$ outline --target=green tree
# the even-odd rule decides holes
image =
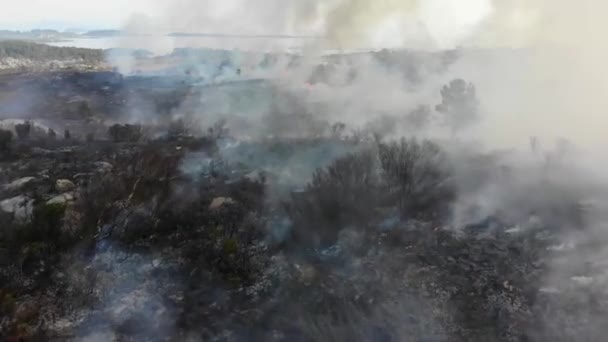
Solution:
[[[453,134],[474,123],[478,118],[478,112],[479,102],[476,95],[476,91],[475,87],[472,83],[468,83],[462,79],[454,79],[449,84],[444,86],[441,91],[442,102],[436,106],[436,110],[444,115],[445,119],[445,123],[449,126]]]

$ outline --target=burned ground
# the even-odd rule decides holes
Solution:
[[[32,107],[16,108],[11,96],[2,98],[3,110],[14,109],[20,120],[32,119],[31,131],[12,134],[0,151],[0,334],[1,340],[152,341],[598,341],[602,335],[601,318],[607,313],[601,258],[605,236],[592,224],[594,216],[583,204],[588,192],[571,178],[558,177],[560,166],[543,167],[536,178],[506,166],[500,157],[470,151],[454,157],[455,142],[406,139],[390,142],[374,131],[347,131],[344,124],[313,120],[305,112],[286,113],[279,104],[267,125],[281,125],[284,135],[241,139],[230,120],[192,130],[188,121],[165,119],[148,125],[113,121],[130,110],[129,101],[146,102],[155,117],[192,109],[200,98],[222,93],[227,85],[209,89],[171,78],[125,78],[115,73],[17,75],[1,85],[3,93],[30,98],[30,91],[39,95]],[[461,207],[467,198],[490,190],[500,192],[500,202],[493,208]],[[85,138],[90,119],[96,120],[94,136]],[[67,107],[74,98],[80,99],[72,118]],[[454,220],[455,208],[466,214],[466,219]],[[262,85],[266,92],[271,86],[257,80],[246,85]],[[70,126],[69,140],[60,135]],[[39,128],[47,124],[55,133]]]

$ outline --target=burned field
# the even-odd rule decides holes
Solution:
[[[597,226],[602,211],[584,201],[598,196],[599,187],[565,175],[568,164],[549,158],[530,168],[512,167],[504,155],[471,150],[453,141],[385,138],[380,131],[347,130],[346,124],[322,120],[296,105],[300,93],[291,93],[294,103],[271,82],[253,80],[217,86],[200,85],[188,77],[126,77],[110,72],[72,73],[0,76],[0,112],[5,119],[0,136],[0,306],[0,339],[34,341],[541,341],[601,340],[607,299],[601,258],[605,236]],[[439,108],[448,112],[456,102],[449,102],[450,89],[470,91],[464,83],[454,82],[444,89],[446,101]],[[258,125],[224,113],[248,109]],[[210,102],[216,111],[200,122],[192,119]],[[256,106],[250,99],[267,99]]]

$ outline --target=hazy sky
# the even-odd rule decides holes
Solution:
[[[117,28],[123,25],[134,12],[139,12],[151,16],[157,16],[161,11],[167,0],[47,0],[0,0],[0,29],[9,29],[56,28],[56,29],[77,28],[89,29],[94,28]]]
[[[263,7],[280,12],[281,6],[275,6],[283,1],[265,0],[256,1],[255,7],[247,0],[203,0],[197,1],[185,0],[39,0],[0,0],[0,29],[14,29],[53,28],[57,29],[76,28],[90,29],[95,28],[121,28],[133,14],[142,14],[155,18],[166,16],[170,4],[173,8],[178,3],[187,4],[183,7],[189,10],[179,16],[192,17],[192,11],[204,18],[214,17],[216,13],[235,14],[239,15],[229,15],[228,21],[232,21],[236,17],[260,16],[266,22],[269,18],[259,15]],[[442,11],[432,11],[442,13],[449,12],[451,17],[456,16],[469,15],[472,4],[474,8],[480,8],[479,4],[488,3],[490,0],[425,0],[420,2],[428,8],[437,7]],[[291,3],[305,3],[307,0],[285,0],[285,8]],[[309,0],[311,2],[324,2],[320,0]],[[236,10],[245,10],[242,14]]]

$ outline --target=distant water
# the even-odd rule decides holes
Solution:
[[[124,48],[139,49],[147,50],[156,55],[163,55],[171,53],[175,48],[202,48],[204,47],[218,49],[235,50],[233,49],[260,51],[299,51],[308,46],[312,46],[319,43],[318,39],[312,38],[290,37],[231,37],[183,36],[146,35],[148,36],[129,36],[113,37],[91,38],[79,38],[65,41],[48,43],[53,46],[89,48],[96,49]]]

